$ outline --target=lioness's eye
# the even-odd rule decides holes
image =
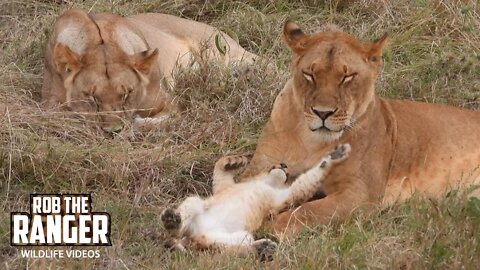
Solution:
[[[314,82],[314,78],[313,74],[308,73],[303,71],[303,75],[306,79],[306,80],[310,82]]]
[[[349,75],[344,76],[340,84],[341,85],[345,84],[353,80],[354,78],[357,74],[358,73],[354,73]]]

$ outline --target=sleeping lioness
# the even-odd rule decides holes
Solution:
[[[387,100],[376,95],[374,85],[382,63],[382,51],[388,38],[384,37],[372,43],[362,43],[344,32],[322,32],[307,36],[295,23],[287,22],[284,28],[284,39],[292,51],[292,77],[275,100],[271,116],[262,133],[255,154],[244,176],[255,175],[273,163],[282,162],[289,164],[291,176],[299,175],[310,167],[334,145],[348,142],[352,147],[350,158],[333,169],[325,180],[323,191],[327,197],[306,203],[298,208],[279,215],[271,226],[278,233],[293,233],[303,226],[326,223],[332,220],[345,218],[353,209],[363,204],[381,202],[388,204],[408,198],[415,193],[437,198],[447,190],[461,188],[480,183],[480,113],[445,105],[396,100]],[[471,195],[480,195],[480,189],[476,189]]]
[[[105,131],[116,133],[122,129],[124,119],[138,119],[163,120],[175,107],[165,89],[168,85],[173,86],[173,72],[177,66],[185,66],[214,59],[226,63],[243,61],[247,65],[253,62],[257,56],[246,51],[230,37],[208,25],[164,14],[142,14],[126,17],[103,13],[99,14],[91,14],[79,9],[72,9],[63,13],[57,20],[46,48],[44,80],[42,91],[42,101],[52,106],[63,104],[73,111],[98,112],[101,116],[101,126]]]

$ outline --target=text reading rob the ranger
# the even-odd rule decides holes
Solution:
[[[30,213],[20,212],[11,212],[11,246],[110,246],[110,217],[108,213],[104,212],[92,212],[91,205],[91,196],[88,194],[49,195],[41,194],[32,194],[30,197]]]

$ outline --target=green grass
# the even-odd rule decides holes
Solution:
[[[366,213],[358,210],[345,224],[332,224],[306,230],[295,239],[281,244],[274,261],[265,265],[252,258],[232,258],[225,254],[207,253],[183,254],[167,252],[163,247],[164,230],[159,224],[158,215],[167,204],[178,202],[188,194],[208,195],[212,189],[210,179],[215,159],[228,153],[252,153],[262,127],[268,118],[274,98],[289,77],[289,52],[280,37],[282,24],[287,19],[295,20],[308,32],[314,32],[326,23],[333,23],[363,40],[372,40],[389,32],[390,42],[384,53],[385,64],[377,85],[377,92],[382,96],[448,104],[480,111],[480,7],[476,1],[382,1],[364,0],[306,1],[196,1],[151,0],[123,1],[24,1],[4,0],[0,4],[0,166],[0,261],[2,269],[23,269],[29,267],[117,269],[246,269],[262,267],[277,269],[460,269],[476,269],[480,263],[480,200],[453,193],[440,200],[412,199],[404,203]],[[178,97],[182,110],[167,129],[157,129],[135,134],[133,138],[107,139],[89,123],[70,118],[67,113],[44,111],[38,104],[42,78],[44,45],[56,16],[71,6],[126,15],[142,12],[162,12],[201,21],[236,33],[242,46],[264,57],[265,62],[247,76],[236,78],[227,70],[212,64],[199,69],[181,71],[173,94]],[[27,211],[29,193],[93,193],[94,211],[108,211],[112,217],[112,247],[101,248],[101,258],[94,260],[26,260],[20,258],[19,251],[9,246],[9,212],[14,211]],[[277,69],[266,69],[265,63],[273,63]]]

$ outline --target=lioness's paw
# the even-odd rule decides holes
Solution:
[[[339,144],[335,149],[335,150],[329,153],[330,158],[335,161],[339,161],[343,160],[348,157],[349,154],[351,150],[351,148],[349,144]]]
[[[273,256],[275,253],[277,249],[278,245],[273,241],[269,239],[261,239],[254,242],[253,245],[255,248],[260,261],[264,262],[267,261],[271,261],[273,260]]]
[[[243,167],[247,165],[248,163],[248,159],[246,156],[240,155],[235,155],[233,156],[226,156],[221,158],[217,161],[216,166],[222,168],[227,171],[231,170],[235,170]]]
[[[180,228],[181,222],[181,218],[180,214],[175,211],[176,210],[169,208],[165,208],[167,209],[164,209],[160,216],[161,221],[162,221],[165,228],[165,229],[170,230],[175,230]]]

